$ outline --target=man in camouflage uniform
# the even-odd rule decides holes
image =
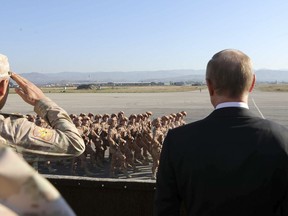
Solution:
[[[85,146],[82,139],[67,113],[50,99],[46,97],[40,89],[30,82],[17,74],[9,72],[10,69],[7,57],[0,54],[0,110],[4,105],[8,95],[10,77],[20,86],[15,89],[16,93],[26,102],[34,107],[34,111],[50,125],[52,129],[43,128],[30,121],[24,116],[0,113],[0,207],[1,215],[8,215],[8,212],[23,215],[74,215],[73,212],[58,192],[52,185],[28,165],[25,161],[15,154],[14,150],[25,157],[47,159],[69,157],[77,156],[83,153]]]
[[[117,131],[120,136],[126,142],[121,142],[120,146],[120,150],[124,155],[126,158],[126,160],[125,160],[127,168],[130,167],[134,170],[132,171],[135,172],[137,171],[134,161],[134,157],[132,151],[131,147],[130,149],[131,144],[134,140],[134,138],[132,137],[130,132],[127,127],[128,118],[123,116],[117,127]]]
[[[104,115],[103,113],[101,124],[100,122],[102,130],[102,131],[100,135],[101,139],[103,142],[102,147],[103,145],[104,150],[103,154],[103,158],[104,158],[105,152],[108,148],[109,147],[108,136],[108,131],[109,127],[108,120],[110,116],[108,115],[110,114],[105,113]]]
[[[187,115],[187,112],[183,111],[179,112],[182,114],[181,123],[181,125],[185,125],[186,123],[184,119],[184,117],[188,116]]]
[[[119,125],[120,123],[123,119],[124,117],[125,119],[125,115],[124,111],[119,111],[117,115],[118,123]]]
[[[174,123],[175,127],[183,126],[182,125],[182,119],[181,121],[182,117],[182,115],[179,111],[176,115],[175,122]]]
[[[145,135],[146,133],[144,132],[145,130],[143,123],[143,116],[142,114],[138,114],[135,121],[135,126],[137,133],[136,132],[135,143],[138,145],[142,152],[141,155],[144,159],[141,161],[143,165],[149,165],[148,151],[148,147],[149,143],[148,143],[146,138]]]
[[[127,130],[130,135],[131,139],[128,142],[128,144],[130,148],[134,154],[134,163],[137,163],[142,164],[144,160],[144,158],[141,152],[141,149],[137,143],[138,130],[136,126],[136,118],[137,118],[136,114],[131,114],[129,117],[129,121],[127,126]]]
[[[97,113],[94,117],[94,120],[92,124],[91,125],[91,131],[90,133],[91,139],[95,146],[95,148],[96,154],[95,152],[96,165],[101,168],[103,167],[104,158],[105,150],[105,146],[104,148],[102,137],[101,139],[102,128],[100,123],[102,116],[98,114]]]
[[[151,122],[147,113],[143,113],[145,114],[142,114],[142,142],[144,143],[143,148],[143,155],[145,159],[146,162],[150,162],[149,155],[150,154],[151,156],[152,142],[153,136],[151,128]]]
[[[152,170],[152,179],[156,179],[156,175],[158,168],[159,164],[160,156],[161,151],[163,142],[165,137],[161,128],[161,119],[159,118],[157,118],[153,120],[152,125],[154,126],[153,131],[152,151],[151,153],[153,161]]]
[[[82,154],[77,157],[72,158],[71,165],[71,170],[70,170],[72,175],[79,175],[78,171],[76,170],[80,171],[80,175],[92,176],[95,174],[89,171],[87,160],[87,154],[92,154],[93,156],[91,157],[95,157],[93,154],[93,150],[89,142],[90,142],[89,137],[88,137],[90,133],[90,127],[89,127],[87,122],[89,122],[86,115],[81,114],[78,116],[73,118],[73,122],[84,142],[85,146],[85,150]],[[86,119],[86,120],[83,119],[87,118]]]
[[[167,132],[168,134],[169,127],[169,123],[168,125],[169,120],[169,116],[165,116],[167,115],[161,117],[161,128],[164,135],[166,136]]]
[[[117,130],[116,125],[117,127],[117,119],[114,115],[114,117],[110,118],[108,123],[109,123],[108,135],[107,137],[109,144],[109,151],[111,155],[110,173],[110,177],[116,177],[115,174],[116,169],[118,168],[127,176],[125,177],[130,177],[127,171],[126,156],[122,153],[120,149],[120,145],[126,144],[126,141],[123,139],[121,137]]]

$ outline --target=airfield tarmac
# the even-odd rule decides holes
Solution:
[[[188,114],[185,119],[187,123],[193,122],[201,119],[208,115],[213,110],[207,90],[198,91],[166,93],[76,93],[55,93],[45,94],[66,110],[69,114],[73,113],[78,114],[91,112],[95,114],[116,113],[122,110],[128,116],[133,113],[142,113],[149,110],[153,112],[152,118],[159,117],[184,110]],[[278,92],[267,92],[255,91],[250,95],[249,104],[250,110],[259,116],[263,115],[267,119],[273,120],[288,127],[288,114],[287,110],[288,104],[288,93]],[[6,104],[1,112],[28,114],[34,114],[33,107],[27,104],[16,94],[10,94]],[[147,166],[136,166],[142,170],[133,174],[130,170],[129,172],[134,180],[150,180],[151,176],[151,164]],[[92,178],[107,178],[109,175],[109,164],[107,163],[103,170],[92,170],[95,174]],[[60,175],[71,175],[68,168],[63,169],[59,172],[53,173]],[[50,174],[44,167],[40,172],[44,174]],[[125,179],[125,176],[120,174],[117,178]],[[78,175],[85,175],[80,173]]]
[[[78,114],[91,112],[95,114],[116,113],[122,110],[128,116],[133,113],[142,113],[148,111],[148,110],[153,112],[152,118],[159,117],[184,110],[188,114],[185,120],[188,123],[201,119],[209,114],[213,110],[207,90],[200,91],[181,92],[165,93],[55,93],[45,94],[66,110],[69,114],[73,113]],[[259,116],[261,116],[260,111],[265,118],[275,121],[288,127],[288,114],[287,110],[288,106],[288,92],[267,92],[255,91],[250,95],[249,104],[250,109]],[[33,114],[34,112],[32,107],[24,102],[17,94],[10,94],[6,104],[2,111],[10,113]]]

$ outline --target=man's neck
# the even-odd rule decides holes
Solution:
[[[243,104],[241,103],[248,104],[248,95],[246,96],[239,97],[235,98],[231,98],[223,96],[218,96],[218,95],[212,98],[211,99],[212,104],[214,107],[215,109],[219,104],[228,103],[238,103]]]

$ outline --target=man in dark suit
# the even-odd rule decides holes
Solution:
[[[216,108],[210,115],[202,120],[177,128],[170,130],[163,144],[157,178],[157,186],[155,198],[155,215],[161,216],[180,215],[184,212],[190,216],[208,216],[218,215],[240,216],[288,215],[288,154],[288,131],[285,127],[270,121],[256,117],[249,110],[247,103],[249,94],[254,87],[255,79],[250,58],[239,50],[223,50],[212,57],[207,66],[206,79],[212,105]]]

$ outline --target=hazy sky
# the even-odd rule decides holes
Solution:
[[[65,71],[86,72],[117,71],[131,71],[181,69],[205,69],[207,61],[211,58],[214,53],[226,48],[234,48],[242,50],[252,58],[255,69],[267,68],[272,69],[288,69],[288,0],[282,0],[183,0],[51,0],[47,1],[35,0],[8,0],[1,2],[0,53],[6,54],[9,58],[12,70],[19,73],[30,72],[61,72]]]

